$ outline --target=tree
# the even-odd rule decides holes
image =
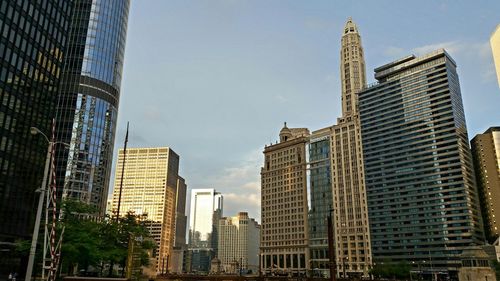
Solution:
[[[62,268],[68,274],[73,275],[80,271],[86,272],[92,269],[100,269],[94,274],[102,275],[105,267],[108,266],[109,270],[107,276],[113,276],[113,267],[117,264],[122,267],[122,275],[124,270],[128,254],[129,241],[130,237],[138,237],[149,238],[150,234],[148,230],[144,225],[145,217],[137,216],[130,212],[117,221],[109,217],[103,218],[99,218],[95,215],[97,211],[93,207],[84,203],[75,201],[66,201],[63,207],[63,214],[62,225],[65,229],[62,246]],[[156,245],[149,240],[144,239],[140,246],[141,265],[147,265],[149,261],[148,250],[153,249]]]
[[[388,278],[396,278],[401,279],[408,278],[410,275],[411,266],[407,263],[403,261],[403,262],[394,263],[389,260],[376,264],[370,271],[370,273],[377,277]]]
[[[86,272],[90,266],[96,266],[101,258],[101,254],[99,246],[100,226],[93,216],[96,212],[95,208],[82,202],[72,201],[66,201],[63,207],[63,217],[61,227],[65,228],[61,252],[62,260],[61,266],[65,269],[67,274],[75,274],[79,267]]]
[[[493,260],[492,259],[491,265],[492,263],[493,268],[495,271],[497,280],[500,280],[500,264],[497,259]]]

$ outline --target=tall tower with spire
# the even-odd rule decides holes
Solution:
[[[355,23],[349,18],[342,33],[340,59],[342,114],[337,120],[338,124],[312,132],[309,144],[311,202],[310,221],[310,237],[311,263],[314,268],[328,268],[328,258],[321,254],[327,251],[326,236],[326,220],[331,209],[334,229],[335,255],[338,275],[344,277],[356,275],[367,276],[372,264],[370,233],[368,217],[361,142],[360,125],[358,116],[357,93],[362,90],[366,83],[364,55],[359,32]]]
[[[341,41],[340,60],[340,68],[342,91],[342,116],[344,117],[358,113],[357,112],[357,103],[356,92],[360,91],[366,83],[366,76],[365,69],[364,54],[361,42],[361,38],[356,25],[350,17],[346,23]]]

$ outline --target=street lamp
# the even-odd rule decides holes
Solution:
[[[42,209],[43,209],[43,203],[46,191],[47,182],[47,178],[50,166],[51,154],[53,150],[53,146],[58,143],[65,144],[63,145],[69,146],[68,144],[61,142],[53,142],[39,129],[35,127],[31,127],[29,132],[33,135],[41,134],[49,144],[47,151],[45,165],[43,178],[41,187],[36,190],[36,192],[40,192],[39,200],[37,210],[31,245],[27,269],[26,272],[25,281],[31,281],[32,274],[37,243],[40,225]]]
[[[344,256],[342,260],[343,276],[343,278],[346,278],[346,260],[347,262],[349,258]]]

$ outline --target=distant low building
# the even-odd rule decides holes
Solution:
[[[189,252],[189,263],[186,269],[189,272],[202,272],[207,273],[210,271],[211,261],[217,255],[218,243],[218,220],[222,217],[223,205],[223,198],[222,194],[214,189],[192,189],[191,193],[188,248]]]
[[[461,258],[461,266],[458,272],[459,281],[477,281],[481,280],[492,281],[496,281],[496,275],[490,264],[490,256],[479,246],[475,247],[471,247],[463,251]]]
[[[219,221],[219,248],[218,257],[221,263],[221,269],[226,272],[230,272],[231,264],[235,260],[239,262],[242,272],[246,272],[250,270],[255,273],[258,273],[259,262],[260,225],[252,218],[249,218],[247,212],[240,212],[237,216],[224,218]]]

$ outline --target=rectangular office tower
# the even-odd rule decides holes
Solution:
[[[483,133],[475,136],[471,142],[472,152],[478,187],[479,196],[481,204],[481,211],[484,223],[485,235],[489,243],[493,244],[500,234],[500,127],[491,127]]]
[[[262,220],[261,237],[261,270],[267,274],[274,273],[295,274],[304,273],[310,268],[309,259],[307,180],[307,170],[306,147],[310,134],[307,128],[287,128],[286,123],[280,132],[280,142],[265,147],[264,152],[265,160],[264,165],[261,169],[261,216]]]
[[[120,185],[124,160],[125,164],[120,207],[119,212],[120,216],[124,216],[128,212],[132,212],[136,215],[144,215],[148,222],[147,226],[158,247],[156,251],[156,268],[158,272],[164,272],[172,267],[173,250],[176,234],[176,206],[184,204],[186,199],[181,192],[177,195],[179,177],[178,173],[179,157],[173,150],[167,147],[160,147],[156,148],[128,148],[125,155],[123,148],[119,150],[118,159],[116,166],[115,181],[113,193],[113,210],[117,211],[120,198]]]
[[[250,271],[254,274],[258,273],[259,263],[260,226],[253,218],[250,218],[246,212],[240,212],[235,217],[225,217],[219,220],[219,229],[218,246],[219,244],[218,258],[221,263],[221,270],[227,273],[239,273],[234,271],[233,265],[237,262],[242,273]]]
[[[483,243],[484,238],[465,119],[455,61],[442,49],[420,57],[408,56],[375,69],[375,77],[378,83],[369,86],[359,93],[359,107],[367,194],[373,256],[375,262],[387,260],[396,261],[405,261],[427,271],[456,270],[457,258],[467,246]]]

